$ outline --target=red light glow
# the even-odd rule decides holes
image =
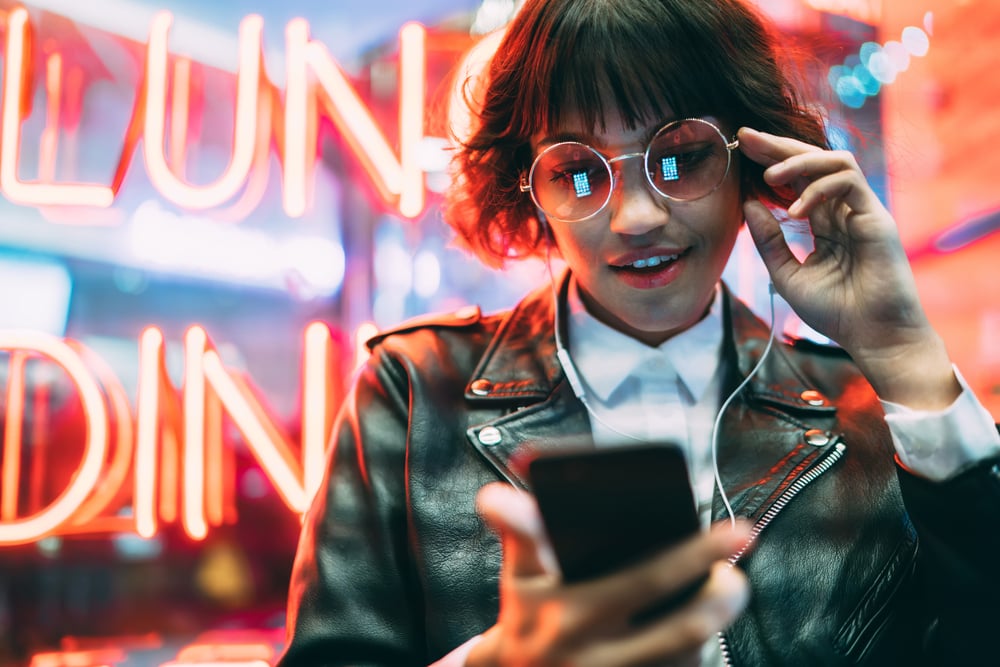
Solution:
[[[261,90],[263,21],[257,14],[246,17],[240,24],[235,131],[232,160],[224,173],[215,183],[205,186],[193,186],[174,174],[164,154],[168,80],[168,55],[167,42],[172,16],[169,12],[159,12],[153,19],[148,46],[145,91],[144,159],[151,181],[163,196],[176,204],[192,209],[207,209],[216,207],[230,200],[239,190],[248,177],[254,156],[258,117],[258,98]],[[187,115],[189,81],[175,75],[173,119]],[[182,145],[187,137],[174,136]],[[183,125],[175,126],[179,135],[181,126],[186,128],[186,120]]]
[[[5,519],[0,524],[0,544],[16,544],[33,542],[54,532],[70,518],[93,491],[100,475],[108,445],[108,415],[100,388],[77,353],[67,343],[45,334],[34,332],[0,332],[0,350],[37,353],[52,360],[64,370],[75,386],[81,401],[86,421],[86,433],[83,459],[73,479],[61,495],[44,510],[28,517],[17,519]],[[20,422],[22,415],[12,414],[8,403],[7,420],[15,418]],[[3,476],[6,477],[8,462],[5,458]],[[23,412],[23,399],[19,403]]]
[[[123,387],[104,361],[76,341],[62,341],[40,333],[0,332],[0,350],[9,353],[0,502],[0,545],[33,542],[52,534],[134,530],[146,539],[158,533],[160,523],[174,523],[179,519],[189,537],[203,540],[211,526],[235,522],[235,455],[222,436],[227,417],[243,436],[246,445],[286,505],[297,515],[305,512],[321,481],[333,417],[342,395],[339,361],[340,353],[326,324],[314,322],[303,332],[301,442],[296,444],[273,418],[247,377],[226,368],[202,327],[193,325],[185,334],[183,387],[175,390],[167,374],[163,333],[154,327],[146,328],[139,340],[139,378],[134,421]],[[67,489],[44,509],[28,517],[19,517],[22,429],[27,392],[26,370],[28,362],[55,362],[69,378],[82,403],[86,432],[82,462]],[[131,518],[124,518],[113,504],[132,471],[134,483]],[[114,416],[114,446],[109,448],[110,416]],[[32,460],[30,483],[40,485]]]
[[[191,108],[192,61],[170,56],[167,43],[173,15],[161,10],[151,22],[143,77],[123,140],[122,151],[110,185],[54,182],[61,124],[78,127],[81,92],[79,73],[70,81],[72,95],[63,95],[63,57],[57,52],[49,54],[45,70],[46,126],[40,139],[39,180],[29,182],[18,178],[22,124],[31,106],[31,28],[25,8],[17,7],[7,15],[3,94],[0,116],[0,190],[9,200],[25,206],[111,208],[141,137],[144,163],[152,184],[163,197],[184,208],[196,210],[216,209],[243,195],[226,213],[246,215],[264,193],[272,134],[276,140],[283,171],[283,206],[289,217],[301,217],[309,207],[321,109],[346,138],[380,195],[406,217],[418,217],[425,204],[424,179],[419,157],[424,135],[424,112],[426,105],[426,31],[419,23],[408,23],[400,30],[399,157],[347,76],[323,45],[310,39],[308,24],[300,18],[289,23],[286,30],[286,86],[284,106],[264,70],[262,17],[253,14],[241,20],[231,162],[213,183],[196,185],[185,179]]]
[[[105,208],[111,206],[114,200],[114,193],[110,187],[92,184],[30,182],[22,181],[17,174],[21,142],[21,123],[26,114],[31,86],[27,76],[30,69],[30,29],[27,10],[18,6],[7,15],[3,94],[0,116],[0,189],[6,197],[15,203],[29,206],[68,205]],[[50,128],[47,144],[43,145],[43,155],[47,149],[50,159],[55,153],[55,141],[52,136],[56,129]]]

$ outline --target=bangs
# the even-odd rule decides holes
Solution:
[[[525,90],[538,96],[520,107],[528,111],[518,124],[524,133],[549,132],[566,120],[568,114],[577,114],[590,130],[606,130],[609,116],[617,113],[629,129],[661,120],[669,112],[678,118],[723,112],[728,98],[719,82],[727,78],[721,70],[727,64],[707,61],[706,55],[725,50],[725,36],[705,26],[716,22],[709,16],[700,17],[689,7],[683,12],[675,11],[669,2],[618,3],[605,0],[593,0],[564,6],[552,19],[549,34],[535,37],[545,37],[546,51],[560,57],[540,58],[525,73]],[[709,45],[706,35],[711,35],[715,42]]]

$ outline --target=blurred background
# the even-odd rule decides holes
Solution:
[[[282,646],[287,585],[302,512],[316,487],[331,418],[362,352],[364,336],[414,316],[477,304],[488,312],[511,305],[546,274],[534,261],[494,272],[455,247],[439,216],[448,152],[444,111],[458,71],[475,72],[468,50],[506,23],[517,9],[514,0],[311,0],[202,2],[194,0],[0,0],[4,89],[0,118],[0,664],[19,666],[271,664]],[[1000,300],[995,267],[1000,249],[1000,152],[990,149],[1000,133],[998,58],[992,45],[1000,31],[1000,1],[990,0],[757,0],[808,58],[810,82],[827,110],[830,142],[853,151],[900,225],[925,302],[963,373],[996,418],[1000,416]],[[766,279],[751,243],[742,237],[724,277],[752,306],[766,313]],[[781,324],[791,333],[814,337],[780,305]]]

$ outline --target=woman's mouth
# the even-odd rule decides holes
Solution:
[[[680,273],[684,260],[690,249],[681,252],[672,254],[659,254],[634,260],[628,263],[611,266],[612,271],[624,282],[632,287],[646,289],[663,286],[673,281]]]
[[[623,263],[611,265],[612,270],[623,272],[642,272],[653,273],[664,270],[665,266],[670,264],[685,256],[689,253],[690,247],[685,250],[673,253],[665,253],[644,257]]]
[[[627,270],[632,270],[655,269],[661,265],[675,260],[679,258],[679,254],[671,255],[660,255],[638,260],[629,264],[617,268]]]

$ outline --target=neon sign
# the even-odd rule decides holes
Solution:
[[[213,209],[233,200],[242,190],[249,200],[262,191],[272,137],[282,166],[282,198],[284,211],[291,217],[302,217],[309,205],[320,113],[331,120],[345,138],[382,198],[406,217],[418,217],[425,204],[424,175],[417,158],[424,138],[424,111],[426,107],[426,30],[417,23],[407,23],[400,31],[399,153],[395,152],[341,67],[322,44],[311,39],[307,22],[296,18],[286,26],[285,103],[265,72],[262,41],[263,21],[259,15],[246,16],[239,26],[239,55],[231,161],[222,174],[211,184],[192,184],[183,177],[186,132],[190,116],[191,60],[169,56],[167,43],[173,15],[160,11],[151,22],[144,71],[111,184],[54,182],[54,164],[59,142],[60,92],[62,85],[62,57],[57,53],[49,55],[45,69],[47,102],[46,125],[40,142],[39,179],[22,181],[18,169],[22,145],[21,126],[30,108],[33,86],[30,48],[33,42],[27,10],[18,6],[6,15],[3,96],[0,105],[0,192],[14,203],[29,206],[69,206],[106,208],[112,206],[141,138],[143,162],[153,185],[165,199],[190,210]]]
[[[303,513],[321,483],[325,453],[334,413],[341,400],[341,355],[326,324],[315,322],[305,329],[302,365],[301,441],[294,444],[269,415],[247,378],[226,369],[202,326],[190,326],[184,338],[184,373],[182,390],[175,389],[166,373],[164,335],[155,327],[146,328],[139,340],[139,380],[134,420],[125,393],[106,364],[82,345],[36,332],[0,331],[0,350],[9,354],[0,502],[0,545],[30,543],[52,534],[133,530],[143,537],[153,537],[161,524],[179,522],[192,539],[204,539],[210,526],[234,521],[233,482],[234,453],[223,444],[223,417],[228,417],[286,505],[295,513]],[[20,455],[26,404],[33,391],[26,379],[29,362],[55,364],[73,385],[84,416],[85,431],[82,459],[65,490],[45,507],[27,516],[19,516],[22,464]],[[131,517],[104,516],[133,469]],[[45,438],[36,433],[31,441],[36,445]],[[37,404],[46,405],[45,387]],[[110,439],[113,414],[115,439]]]

